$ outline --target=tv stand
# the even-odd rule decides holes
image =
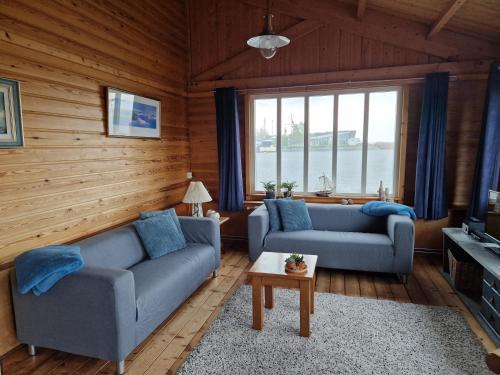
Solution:
[[[497,347],[500,346],[500,257],[485,247],[481,242],[477,241],[470,236],[466,234],[459,228],[443,228],[443,275],[450,284],[462,301],[468,308],[485,331],[495,343]],[[449,249],[454,255],[465,256],[478,264],[483,268],[483,274],[482,289],[481,293],[462,292],[454,288],[451,282],[449,266],[448,251]]]

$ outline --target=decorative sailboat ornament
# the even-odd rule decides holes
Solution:
[[[318,179],[319,180],[318,185],[319,190],[315,193],[317,195],[315,196],[324,197],[329,197],[332,193],[334,186],[333,181],[323,173],[323,175],[319,176]]]

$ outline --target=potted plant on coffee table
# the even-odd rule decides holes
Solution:
[[[275,183],[271,181],[266,181],[268,182],[262,182],[262,184],[266,194],[266,199],[274,199],[275,197],[276,185]]]
[[[285,181],[280,184],[280,187],[283,191],[283,197],[286,198],[293,197],[293,189],[298,186],[295,181],[289,182],[291,181]]]

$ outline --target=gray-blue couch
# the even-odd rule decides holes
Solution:
[[[209,218],[178,217],[187,243],[186,248],[152,260],[148,257],[132,223],[94,236],[79,242],[85,265],[83,269],[64,278],[46,293],[38,297],[30,293],[22,296],[17,290],[15,273],[11,273],[12,289],[18,340],[29,345],[30,353],[34,354],[35,346],[50,348],[76,354],[117,362],[117,373],[125,373],[124,362],[127,355],[194,292],[211,273],[215,278],[220,261],[220,226],[218,221]]]
[[[406,282],[406,276],[412,272],[414,244],[414,224],[409,217],[393,215],[385,217],[378,217],[368,216],[360,211],[360,205],[318,204],[307,204],[308,210],[314,230],[308,230],[292,232],[277,231],[269,232],[269,217],[265,204],[259,207],[250,214],[248,222],[249,254],[251,260],[255,261],[263,251],[282,252],[286,253],[293,252],[318,255],[318,261],[317,266],[321,267],[341,269],[396,273]]]

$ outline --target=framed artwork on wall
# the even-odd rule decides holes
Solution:
[[[8,79],[0,78],[0,148],[11,148],[22,147],[24,144],[22,124],[22,118],[20,100],[20,90],[18,81]]]
[[[109,87],[107,89],[107,128],[108,136],[150,138],[155,138],[159,139],[161,136],[161,101],[151,98],[141,96],[128,92]]]

